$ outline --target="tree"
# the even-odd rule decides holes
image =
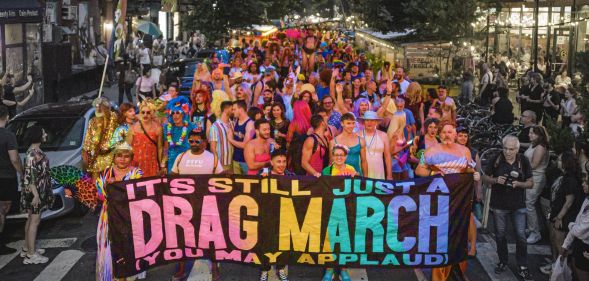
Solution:
[[[435,40],[456,38],[465,37],[471,30],[470,24],[476,19],[477,0],[447,0],[443,1],[435,0],[355,0],[350,3],[350,8],[353,13],[360,15],[361,19],[374,29],[382,32],[411,30],[411,32],[419,37]]]
[[[182,28],[187,31],[193,31],[198,30],[207,37],[211,43],[215,41],[223,38],[228,34],[228,30],[234,28],[241,28],[248,27],[254,24],[261,24],[266,21],[264,13],[264,9],[269,5],[267,1],[255,0],[200,0],[194,2],[195,8],[182,18]]]

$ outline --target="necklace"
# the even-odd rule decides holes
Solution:
[[[374,142],[375,138],[375,137],[377,134],[377,132],[375,131],[369,143],[368,142],[366,138],[366,131],[364,128],[363,132],[363,136],[367,145],[367,151],[370,156],[374,156],[378,153],[373,153],[371,152],[371,148]]]
[[[182,131],[179,139],[178,142],[173,142],[172,137],[172,132],[171,134],[172,128],[172,123],[168,123],[167,126],[166,139],[169,144],[170,147],[181,146],[186,138],[187,134],[188,122],[184,120],[183,124]]]
[[[116,167],[114,167],[113,172],[113,176],[117,182],[118,181],[123,180],[129,172],[130,171],[130,167],[128,167],[125,169],[120,169]],[[121,175],[123,176],[119,179],[118,180],[117,175]]]

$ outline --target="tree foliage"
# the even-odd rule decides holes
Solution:
[[[228,29],[235,28],[245,28],[255,24],[261,24],[268,23],[268,19],[277,19],[282,18],[286,15],[291,16],[295,14],[302,16],[314,15],[318,14],[322,17],[332,17],[334,14],[334,5],[340,0],[233,0],[200,0],[193,3],[194,8],[181,20],[183,30],[188,31],[193,31],[198,30],[213,42],[228,34]]]
[[[449,39],[467,36],[471,30],[470,24],[475,21],[477,6],[477,0],[446,0],[442,1],[436,0],[354,0],[351,4],[351,9],[353,13],[359,15],[363,21],[367,23],[370,28],[383,32],[412,30],[416,35],[430,39]]]
[[[270,5],[268,1],[256,0],[199,0],[194,3],[195,8],[181,19],[183,30],[188,31],[198,30],[202,33],[212,42],[222,38],[228,34],[228,30],[232,28],[244,28],[256,24],[261,24],[267,21],[263,10]]]

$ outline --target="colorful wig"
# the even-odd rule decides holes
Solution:
[[[182,112],[183,114],[183,121],[185,122],[189,122],[191,109],[191,105],[189,99],[184,96],[179,96],[169,101],[166,107],[166,112],[168,116],[168,122],[173,123],[172,114],[174,112]]]

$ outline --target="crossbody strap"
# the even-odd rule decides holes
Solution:
[[[147,137],[150,142],[156,146],[156,151],[157,149],[157,142],[151,138],[145,129],[141,121],[139,121],[140,126],[143,131],[144,135]],[[158,163],[158,167],[160,167],[160,161],[159,156],[156,152],[156,158]]]

